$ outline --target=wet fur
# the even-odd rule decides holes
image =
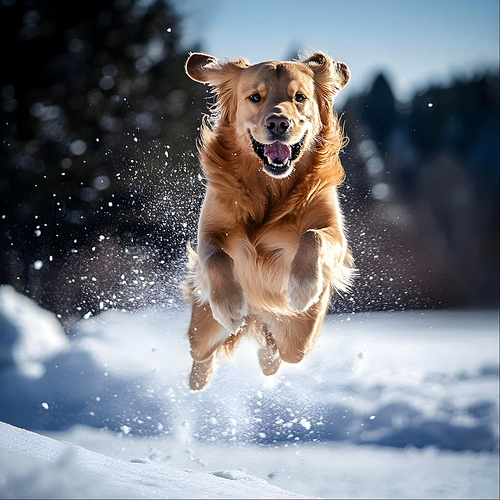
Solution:
[[[242,59],[222,62],[206,54],[191,54],[185,70],[193,80],[212,85],[217,94],[217,103],[212,115],[203,125],[199,151],[207,187],[199,222],[197,251],[189,247],[188,276],[184,284],[185,297],[192,305],[192,315],[188,333],[193,361],[190,383],[191,390],[200,390],[211,380],[218,352],[232,353],[237,342],[243,335],[251,335],[260,343],[259,360],[264,375],[270,375],[278,371],[281,361],[298,363],[314,345],[333,290],[347,290],[352,274],[352,257],[347,245],[336,191],[345,176],[338,155],[345,139],[333,109],[333,97],[349,80],[349,69],[320,52],[303,61],[287,62],[271,61],[252,66]],[[263,167],[263,162],[253,149],[250,135],[260,142],[269,142],[264,125],[270,113],[286,115],[292,124],[288,139],[291,145],[305,135],[306,141],[292,171],[283,178],[272,178]],[[305,104],[297,103],[293,97],[298,90],[308,96]],[[263,94],[262,102],[254,103],[247,98],[253,93]]]

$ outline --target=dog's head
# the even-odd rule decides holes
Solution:
[[[288,62],[270,61],[252,65],[242,59],[231,61],[220,61],[209,55],[198,53],[191,54],[186,64],[186,72],[193,80],[212,85],[217,93],[217,109],[220,115],[220,125],[232,129],[243,150],[248,149],[262,160],[265,172],[275,178],[287,177],[305,150],[312,149],[325,124],[331,119],[334,95],[347,84],[350,75],[348,67],[344,63],[336,62],[328,56],[318,52],[302,62]]]

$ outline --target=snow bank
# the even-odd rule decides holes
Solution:
[[[61,342],[57,350],[52,350],[52,337],[60,336],[60,327],[54,323],[53,329],[37,330],[42,337],[47,336],[47,353],[42,357],[44,374],[36,378],[28,376],[17,361],[0,369],[0,421],[35,430],[63,430],[79,425],[103,428],[126,435],[173,435],[185,441],[193,440],[211,443],[296,447],[299,443],[334,441],[397,447],[433,445],[443,449],[485,451],[498,450],[498,313],[437,311],[343,315],[327,318],[318,346],[298,365],[287,365],[275,376],[268,378],[261,375],[256,357],[256,345],[243,341],[232,362],[222,361],[212,384],[205,392],[192,393],[186,385],[191,363],[186,335],[188,312],[174,308],[167,310],[146,310],[135,314],[110,311],[77,324],[68,341]],[[25,319],[21,322],[11,321],[7,331],[15,331],[19,344],[28,344],[34,329],[48,315],[27,299],[9,291],[7,297]],[[4,349],[16,350],[17,343],[1,341]]]
[[[38,378],[44,374],[43,362],[65,347],[67,339],[57,319],[50,313],[39,308],[33,301],[19,294],[10,286],[0,286],[0,371],[10,367],[14,367],[21,372],[23,376],[30,378]]]
[[[213,383],[204,392],[192,393],[186,384],[191,362],[185,333],[190,314],[184,309],[143,310],[132,314],[110,311],[78,323],[67,340],[54,317],[8,287],[0,288],[0,420],[8,423],[0,426],[0,497],[192,497],[293,496],[272,491],[257,476],[286,489],[308,495],[331,497],[425,498],[430,497],[498,498],[498,395],[499,385],[498,312],[418,311],[328,316],[316,348],[299,365],[287,365],[274,377],[264,377],[259,370],[255,344],[242,341],[232,361],[221,361]],[[14,428],[8,424],[49,434],[59,441]],[[183,469],[203,471],[201,476]],[[61,438],[78,446],[60,443]]]
[[[262,480],[239,471],[221,471],[210,473],[202,473],[190,470],[177,470],[166,465],[159,465],[145,459],[129,462],[108,457],[71,444],[62,442],[2,423],[0,424],[0,497],[5,498],[156,498],[305,498],[301,496],[285,491]]]

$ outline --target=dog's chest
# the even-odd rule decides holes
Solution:
[[[278,301],[278,296],[282,295],[286,289],[290,273],[290,266],[298,244],[298,234],[292,227],[282,227],[278,224],[267,224],[249,231],[237,230],[227,234],[224,249],[232,258],[234,262],[234,271],[245,292],[250,303],[256,306],[261,306],[262,297],[266,296],[268,301],[272,295]]]
[[[283,220],[275,220],[277,221],[260,224],[253,224],[241,225],[226,235],[226,239],[229,252],[233,259],[240,260],[244,259],[254,261],[256,264],[265,263],[265,265],[281,265],[287,261],[292,259],[297,247],[300,235],[295,225],[290,224]]]

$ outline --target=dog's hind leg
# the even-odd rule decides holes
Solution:
[[[207,361],[200,362],[193,360],[192,368],[189,379],[189,383],[190,389],[194,391],[203,389],[210,381],[214,370],[215,364],[215,360],[216,356],[212,355]]]
[[[269,376],[275,374],[278,370],[282,362],[276,342],[270,330],[263,324],[262,333],[262,338],[264,343],[260,348],[258,352],[258,357],[261,368],[264,375]]]
[[[303,358],[313,347],[315,343],[325,315],[328,307],[330,296],[330,291],[327,287],[322,293],[318,301],[314,304],[305,312],[296,314],[295,316],[272,316],[266,319],[276,343],[277,349],[282,360],[289,363],[299,363]]]
[[[200,304],[195,301],[192,305],[192,312],[190,325],[188,331],[188,336],[191,347],[191,355],[194,361],[190,378],[190,388],[193,390],[199,390],[206,386],[210,379],[214,368],[216,354],[218,349],[231,334],[213,318],[211,309],[208,303]]]
[[[215,370],[216,363],[217,351],[214,351],[210,357],[202,361],[193,360],[191,372],[189,378],[189,383],[190,389],[194,391],[201,390],[207,386],[210,381]]]
[[[249,314],[246,319],[246,323],[242,330],[237,335],[233,335],[224,342],[223,346],[228,356],[232,355],[235,345],[241,337],[248,334],[252,336],[259,344],[258,357],[263,374],[267,376],[275,374],[278,370],[281,364],[281,360],[276,343],[269,328],[263,322],[259,315]]]
[[[231,334],[213,318],[211,309],[208,303],[200,304],[193,301],[191,320],[188,330],[188,337],[190,342],[192,358],[196,361],[201,362],[207,360],[224,342]]]

